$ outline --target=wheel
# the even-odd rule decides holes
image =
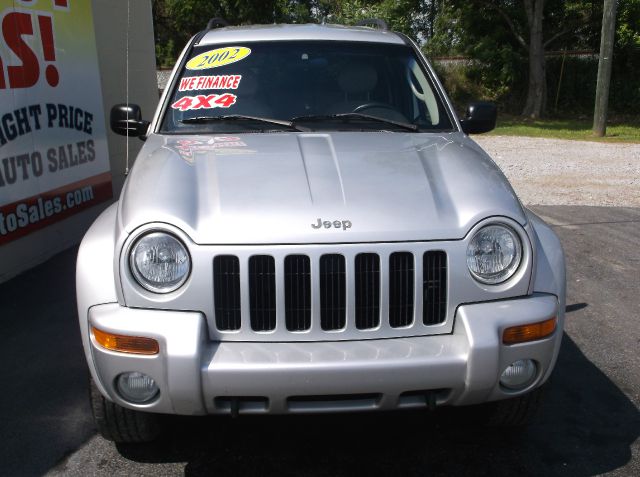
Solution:
[[[541,402],[543,392],[541,387],[534,390],[524,395],[499,401],[490,402],[479,407],[484,407],[482,419],[485,425],[493,427],[522,427],[531,424],[534,420]]]
[[[160,416],[156,414],[131,410],[118,405],[106,399],[100,392],[92,379],[90,379],[90,398],[93,417],[98,431],[103,438],[119,443],[138,443],[151,442],[159,436],[161,429]]]

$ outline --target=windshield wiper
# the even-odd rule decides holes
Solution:
[[[179,122],[186,124],[202,124],[214,122],[239,121],[250,121],[286,127],[292,130],[299,131],[307,131],[307,128],[300,128],[294,125],[293,122],[289,121],[245,115],[222,115],[220,116],[201,116],[183,119]]]
[[[307,122],[330,120],[339,120],[348,121],[352,119],[355,120],[368,120],[387,124],[411,131],[418,131],[418,126],[414,124],[387,119],[376,116],[354,112],[350,113],[343,113],[328,115],[317,115],[301,116],[292,118],[291,123],[292,125],[296,126],[296,124],[302,121]]]

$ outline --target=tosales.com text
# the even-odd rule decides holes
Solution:
[[[37,223],[56,214],[61,213],[66,210],[94,200],[94,196],[93,187],[89,186],[48,199],[38,198],[35,204],[21,203],[17,204],[13,212],[4,213],[0,212],[0,235],[4,236],[17,230]]]

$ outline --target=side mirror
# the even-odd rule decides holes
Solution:
[[[478,134],[490,131],[494,129],[496,125],[497,115],[497,109],[494,103],[486,102],[473,102],[468,105],[465,117],[461,121],[462,130],[467,134]]]
[[[145,136],[150,122],[142,120],[141,108],[136,104],[117,104],[112,107],[110,115],[110,126],[113,132],[120,135],[132,137],[141,137]]]

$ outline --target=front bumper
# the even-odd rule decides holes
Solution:
[[[547,379],[555,363],[562,335],[563,314],[554,295],[536,294],[529,297],[458,306],[452,334],[372,340],[328,342],[211,342],[208,338],[204,316],[200,313],[125,308],[115,303],[95,306],[88,311],[91,326],[112,333],[156,338],[160,345],[160,354],[152,356],[133,355],[109,351],[101,347],[90,337],[93,376],[104,395],[124,407],[162,413],[191,415],[229,413],[281,413],[387,409],[433,405],[466,405],[507,398],[529,391]],[[129,371],[140,371],[153,377],[160,389],[158,397],[149,404],[136,405],[125,402],[117,394],[114,385],[117,375]],[[541,340],[509,346],[501,344],[502,331],[508,327],[541,321],[558,316],[558,327],[552,336]],[[518,392],[507,391],[498,384],[503,370],[514,361],[525,358],[535,360],[538,370],[535,380],[528,388]]]

